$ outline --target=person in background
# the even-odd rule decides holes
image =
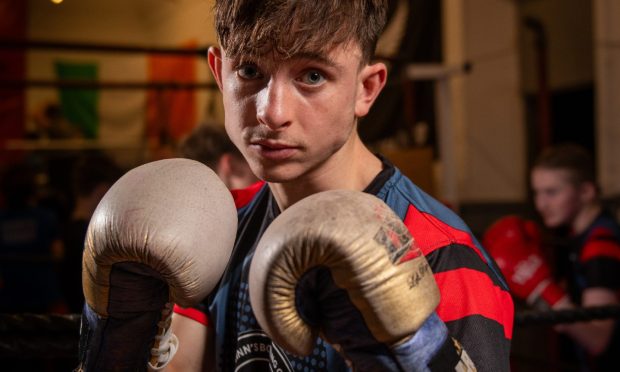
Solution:
[[[531,171],[531,183],[535,207],[541,218],[545,228],[551,233],[566,232],[568,240],[568,248],[558,246],[552,249],[567,248],[568,252],[554,252],[556,257],[567,257],[567,267],[559,267],[557,272],[562,272],[562,278],[555,278],[553,266],[544,255],[544,233],[535,222],[516,216],[507,216],[496,221],[485,233],[483,242],[502,270],[515,296],[536,307],[556,310],[620,304],[620,228],[614,217],[603,205],[596,180],[593,161],[589,153],[581,147],[573,144],[563,144],[547,148],[536,161]],[[579,356],[582,371],[606,371],[617,370],[620,357],[620,338],[618,334],[618,323],[614,318],[582,322],[558,324],[553,329],[572,340],[574,349],[568,353]]]
[[[183,157],[195,160],[203,163],[215,171],[229,189],[241,189],[249,186],[259,180],[252,172],[247,162],[239,151],[231,141],[223,127],[216,124],[207,124],[199,124],[181,143],[179,147],[179,155]]]
[[[51,312],[66,313],[66,307],[62,299],[57,276],[53,266],[63,258],[64,250],[58,218],[52,211],[37,205],[37,187],[34,170],[27,164],[18,163],[10,166],[2,173],[1,182],[6,206],[0,210],[0,312],[16,313],[21,312],[46,313]]]
[[[91,217],[100,200],[115,181],[120,177],[122,172],[119,166],[105,154],[99,153],[86,153],[78,160],[72,172],[72,185],[74,197],[73,208],[69,219],[63,229],[63,239],[65,250],[64,258],[58,265],[59,276],[63,295],[71,313],[80,313],[84,302],[81,273],[82,255],[87,228]]]
[[[32,120],[35,126],[34,130],[27,134],[28,137],[34,139],[69,139],[84,138],[83,132],[77,127],[71,123],[64,117],[60,104],[56,102],[45,102],[40,108],[33,113]]]

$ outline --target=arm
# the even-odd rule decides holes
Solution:
[[[550,269],[542,254],[542,240],[538,229],[534,222],[522,219],[516,216],[508,216],[496,221],[485,233],[483,242],[497,263],[505,277],[513,294],[517,297],[525,301],[530,305],[546,308],[551,308],[559,302],[568,302],[567,293],[553,280]]]
[[[233,201],[228,191],[214,173],[200,163],[185,159],[169,159],[143,165],[132,170],[118,180],[103,198],[92,217],[88,230],[83,258],[83,286],[86,302],[82,316],[80,335],[80,371],[141,371],[162,369],[170,362],[178,348],[178,340],[169,329],[173,303],[189,306],[198,304],[215,286],[224,270],[232,249],[236,227],[236,214]]]
[[[586,307],[612,305],[620,304],[617,291],[620,285],[620,244],[617,236],[610,227],[602,223],[592,227],[580,251],[579,262],[581,266],[586,286],[581,295],[581,306]],[[565,333],[581,345],[593,356],[599,355],[607,349],[616,323],[615,319],[606,319],[558,325],[554,328],[559,332]],[[572,308],[576,305],[566,302],[555,305],[554,309]]]
[[[605,319],[603,320],[595,320],[586,322],[570,323],[556,325],[554,329],[571,337],[588,351],[589,354],[596,356],[605,351],[609,343],[614,329],[615,323],[615,319]],[[607,288],[598,287],[585,289],[582,296],[583,307],[587,307],[611,305],[615,305],[619,304],[617,295],[611,290]],[[568,301],[562,301],[552,308],[556,310],[575,308],[575,305]]]
[[[491,226],[485,235],[485,243],[501,268],[514,294],[531,305],[535,305],[556,310],[577,308],[577,304],[572,303],[562,288],[554,282],[549,269],[540,251],[541,242],[540,235],[532,221],[522,220],[516,217],[505,217]],[[620,303],[614,289],[613,278],[618,277],[615,273],[620,267],[620,261],[609,258],[617,254],[609,254],[614,251],[620,252],[620,246],[616,243],[610,243],[610,239],[605,239],[602,247],[595,241],[584,247],[581,260],[586,269],[588,286],[582,293],[582,307],[612,305]],[[554,329],[569,336],[595,357],[605,351],[609,343],[615,324],[614,319],[607,319],[556,325]],[[606,252],[602,256],[597,253]],[[585,253],[587,260],[583,259]]]
[[[212,339],[213,335],[212,329],[204,324],[189,317],[176,313],[172,317],[171,331],[178,337],[180,347],[175,357],[166,368],[164,372],[192,372],[211,371],[215,370],[212,358],[214,353],[208,347],[213,345]]]
[[[449,336],[445,323],[437,316],[435,310],[439,300],[439,293],[430,268],[405,226],[389,207],[376,197],[365,193],[341,190],[324,192],[310,196],[288,208],[269,226],[258,245],[251,265],[249,279],[251,304],[259,324],[274,341],[293,354],[304,355],[311,352],[318,336],[333,345],[355,370],[415,371],[439,370],[443,371],[474,367],[463,348]]]
[[[440,318],[445,321],[451,336],[461,342],[474,362],[479,371],[510,371],[510,355],[514,310],[512,298],[486,264],[469,245],[452,244],[436,250],[426,256],[434,272],[434,276],[441,293],[441,301],[436,311]]]
[[[435,280],[441,293],[441,300],[436,311],[440,318],[446,323],[451,336],[459,341],[465,348],[479,371],[510,371],[510,353],[513,323],[514,305],[510,293],[494,268],[494,264],[477,244],[466,225],[450,211],[443,208],[435,208],[422,211],[414,205],[409,205],[404,221],[432,268]]]

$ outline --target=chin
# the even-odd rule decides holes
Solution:
[[[551,221],[545,220],[545,226],[548,228],[554,229],[560,227],[561,224],[557,223],[553,221]]]
[[[565,221],[562,220],[557,218],[545,218],[544,221],[545,225],[549,228],[558,228],[563,226],[566,224]]]
[[[253,169],[254,174],[259,178],[264,181],[272,183],[285,183],[294,180],[299,177],[299,173],[293,172],[289,170],[284,169],[270,168],[261,167],[260,169]]]
[[[271,183],[286,183],[296,179],[296,177],[292,176],[293,177],[288,177],[283,175],[275,174],[265,174],[260,177],[262,180]]]

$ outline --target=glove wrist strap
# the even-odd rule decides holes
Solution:
[[[448,331],[446,326],[436,313],[433,313],[424,323],[420,329],[410,338],[404,342],[392,347],[392,351],[402,370],[405,371],[430,371],[428,366],[433,358],[442,347],[448,338]]]
[[[162,311],[162,320],[158,324],[158,330],[153,347],[151,349],[151,357],[148,365],[149,371],[161,371],[167,366],[177,352],[179,344],[178,338],[172,332],[170,327],[172,318],[172,303],[168,302]]]

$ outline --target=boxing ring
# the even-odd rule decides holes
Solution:
[[[78,351],[80,322],[80,314],[67,314],[1,313],[0,318],[0,358],[38,358],[45,359],[74,358]],[[440,194],[444,200],[457,204],[459,199],[455,153],[455,134],[452,127],[451,100],[449,82],[455,76],[465,74],[473,67],[468,64],[457,66],[447,66],[439,64],[411,64],[406,67],[400,77],[407,81],[433,81],[435,85],[435,100],[437,116],[438,144],[442,159]],[[18,90],[35,88],[56,89],[141,90],[149,89],[160,90],[218,90],[217,84],[211,82],[196,82],[192,83],[172,81],[163,82],[117,81],[82,81],[30,79],[2,79],[0,83],[0,89]],[[207,47],[189,49],[181,48],[163,48],[136,46],[103,44],[65,43],[45,41],[18,41],[2,40],[0,44],[0,50],[60,50],[78,52],[162,54],[206,58]],[[620,305],[555,311],[517,311],[514,320],[515,329],[534,327],[543,327],[548,328],[559,323],[572,323],[599,319],[620,318]],[[44,143],[34,140],[14,139],[5,143],[5,150],[71,150],[115,146],[100,140],[63,141],[59,140]]]

